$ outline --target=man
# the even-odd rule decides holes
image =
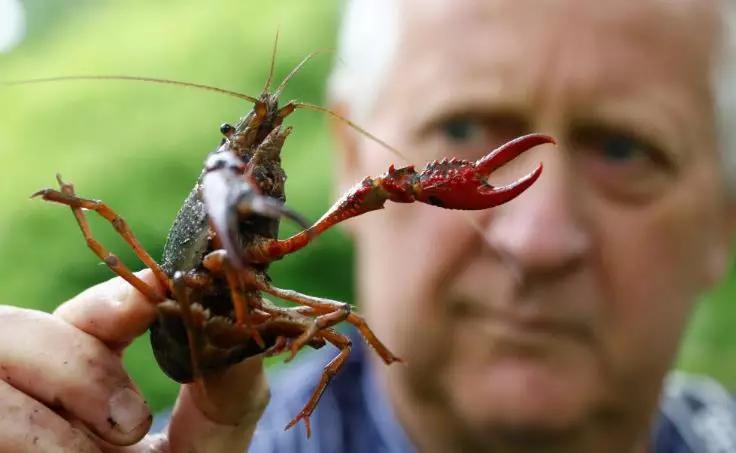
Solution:
[[[421,205],[393,206],[348,225],[357,243],[359,295],[364,313],[382,339],[408,361],[406,366],[369,365],[377,390],[370,392],[370,385],[352,384],[365,394],[367,413],[383,392],[408,438],[421,451],[599,452],[668,451],[664,443],[681,435],[695,448],[719,448],[734,452],[733,426],[706,433],[707,417],[695,417],[673,398],[666,398],[661,408],[669,417],[656,416],[664,374],[671,367],[684,326],[698,295],[724,275],[730,247],[733,209],[722,170],[728,129],[717,130],[717,120],[729,125],[726,108],[715,109],[714,98],[728,96],[711,85],[728,66],[721,17],[729,5],[713,1],[418,1],[405,0],[395,10],[355,1],[342,37],[345,51],[332,82],[334,104],[418,162],[446,156],[474,159],[508,139],[534,130],[557,137],[560,146],[536,148],[494,177],[507,182],[543,160],[546,170],[534,186],[514,201],[473,217],[481,232],[469,224],[466,216]],[[396,158],[369,141],[340,129],[342,187],[367,174],[377,174]],[[390,409],[361,420],[352,430],[379,430]],[[732,424],[734,411],[727,396],[708,413],[725,413]],[[337,418],[324,408],[323,426],[333,419],[331,430],[353,411],[345,408]],[[379,20],[388,21],[372,41],[360,41],[360,30],[377,31]],[[669,392],[697,393],[705,384],[685,390],[673,380]],[[359,437],[343,424],[342,438]],[[716,391],[703,390],[699,395],[710,400]],[[333,393],[345,393],[337,382]]]
[[[364,313],[378,334],[407,364],[385,367],[369,352],[356,351],[344,372],[337,376],[313,416],[314,438],[304,439],[303,427],[284,433],[281,427],[296,413],[311,390],[321,366],[315,357],[273,381],[271,403],[254,434],[251,451],[599,452],[684,452],[736,451],[733,402],[716,384],[676,377],[661,391],[697,296],[724,276],[728,262],[734,216],[728,156],[731,108],[727,91],[734,59],[729,52],[729,4],[715,0],[619,0],[611,3],[576,0],[412,0],[377,2],[355,1],[348,6],[342,41],[344,68],[338,65],[332,85],[333,106],[420,162],[446,156],[472,159],[512,137],[533,131],[556,136],[560,145],[539,147],[492,176],[506,182],[528,171],[539,159],[545,163],[544,175],[526,193],[506,205],[470,216],[420,205],[394,206],[347,224],[357,243],[358,292]],[[93,451],[94,445],[72,428],[83,426],[112,443],[135,442],[148,429],[148,414],[114,355],[146,326],[152,314],[140,297],[114,280],[68,302],[53,316],[10,310],[0,312],[3,338],[28,338],[23,347],[7,351],[7,341],[0,341],[3,380],[14,385],[2,388],[0,446],[27,446],[33,440],[59,444],[69,438]],[[168,451],[242,451],[266,400],[261,365],[257,357],[226,372],[205,393],[184,385],[166,434],[145,439],[129,451],[146,451],[153,444]],[[378,174],[398,158],[338,125],[341,190],[368,174]],[[93,372],[96,380],[80,393],[81,372]],[[36,434],[25,443],[9,436],[26,428]],[[37,358],[52,345],[56,345],[54,361]],[[10,398],[24,417],[8,415]],[[61,416],[46,408],[62,406]]]

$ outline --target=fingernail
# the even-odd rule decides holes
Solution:
[[[150,410],[140,394],[129,388],[123,388],[114,393],[109,402],[109,416],[108,421],[113,429],[124,434],[130,433],[136,429],[150,417]]]

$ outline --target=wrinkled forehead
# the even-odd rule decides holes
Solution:
[[[553,70],[564,71],[564,67],[574,68],[575,77],[606,84],[627,84],[666,79],[671,82],[687,84],[690,91],[710,99],[711,72],[720,23],[717,13],[717,0],[620,0],[603,2],[598,0],[404,0],[402,32],[396,63],[398,71],[411,71],[413,82],[424,78],[436,80],[438,72],[450,83],[466,83],[470,74],[506,73],[508,78],[543,77]],[[579,89],[593,90],[597,88],[578,82]]]
[[[450,32],[460,32],[460,36],[472,39],[480,36],[469,36],[462,32],[475,34],[475,30],[491,28],[530,34],[563,24],[595,27],[602,31],[617,31],[627,30],[641,38],[659,37],[663,40],[677,39],[687,35],[687,40],[709,45],[718,22],[719,0],[614,0],[608,1],[590,0],[402,0],[402,17],[407,31],[430,31],[436,42],[446,41]]]

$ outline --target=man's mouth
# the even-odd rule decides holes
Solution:
[[[540,348],[556,342],[572,342],[589,344],[594,341],[595,335],[590,323],[578,316],[565,316],[555,313],[547,313],[539,309],[526,307],[522,309],[499,309],[482,304],[464,301],[452,304],[451,316],[455,319],[464,323],[469,323],[479,330],[482,335],[490,339],[497,346],[523,350]]]

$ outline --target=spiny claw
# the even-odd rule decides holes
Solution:
[[[449,209],[476,210],[485,209],[505,203],[516,197],[532,185],[540,175],[543,168],[541,164],[532,172],[512,183],[501,187],[495,187],[487,183],[487,177],[495,170],[535,146],[546,143],[555,143],[554,138],[540,134],[529,134],[506,143],[475,162],[453,159],[432,162],[419,174],[416,183],[412,185],[414,200]]]

